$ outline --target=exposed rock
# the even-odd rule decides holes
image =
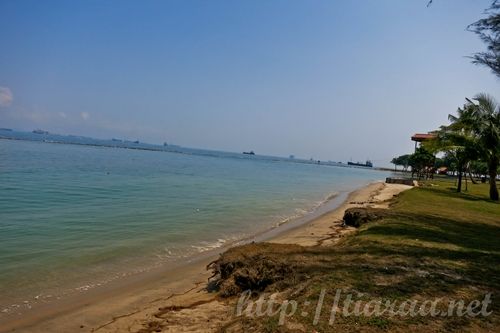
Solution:
[[[383,209],[370,208],[360,207],[356,207],[354,208],[349,208],[345,211],[343,219],[345,225],[350,226],[357,228],[366,223],[377,220],[387,215],[387,211]]]
[[[386,179],[386,183],[393,184],[402,184],[406,185],[413,186],[415,185],[415,181],[413,179],[403,178],[399,178],[387,177]]]

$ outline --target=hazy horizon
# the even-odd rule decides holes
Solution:
[[[153,143],[167,142],[183,146],[236,152],[251,150],[264,155],[289,156],[338,161],[371,159],[377,165],[388,165],[392,157],[413,151],[412,133],[430,131],[447,122],[447,116],[464,103],[465,99],[481,92],[489,93],[499,100],[498,81],[488,69],[471,64],[468,56],[485,48],[474,33],[466,31],[467,25],[479,19],[490,4],[487,0],[436,1],[428,8],[426,0],[399,2],[387,0],[361,3],[318,1],[271,1],[267,2],[197,1],[104,2],[98,1],[51,2],[21,1],[0,1],[0,42],[3,47],[0,53],[0,126],[30,131],[39,128],[61,134],[71,134],[102,138],[116,137]]]

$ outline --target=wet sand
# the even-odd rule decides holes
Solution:
[[[141,330],[145,332],[155,332],[158,322],[167,323],[159,332],[207,332],[214,331],[230,318],[234,310],[230,301],[218,298],[215,293],[205,291],[207,280],[212,274],[206,270],[206,265],[216,258],[225,249],[217,249],[192,259],[189,263],[161,269],[117,283],[111,288],[96,288],[76,297],[45,306],[41,306],[19,316],[13,315],[0,324],[0,332],[136,332]],[[336,208],[319,216],[315,216],[311,221],[301,225],[291,224],[283,228],[278,228],[269,233],[255,237],[256,241],[267,241],[286,244],[296,244],[305,246],[318,245],[331,245],[356,229],[341,227],[341,220],[345,210],[351,207],[364,207],[387,208],[393,196],[411,187],[406,185],[388,184],[377,182],[366,186],[349,194],[346,200]]]

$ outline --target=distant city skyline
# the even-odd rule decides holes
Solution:
[[[411,134],[433,130],[447,122],[447,116],[477,93],[486,92],[500,100],[499,81],[488,69],[471,64],[468,56],[485,48],[474,33],[466,31],[467,25],[479,19],[491,2],[487,0],[440,0],[427,7],[426,0],[345,2],[319,1],[149,1],[145,2],[127,1],[0,1],[0,126],[29,131],[38,128],[55,133],[80,135],[99,138],[119,138],[161,144],[167,142],[188,147],[237,152],[254,150],[257,154],[342,161],[371,159],[375,165],[389,166],[392,157],[413,151]]]

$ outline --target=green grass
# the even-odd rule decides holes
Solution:
[[[453,181],[445,178],[424,182],[422,186],[402,193],[396,199],[385,218],[365,225],[355,234],[346,238],[342,243],[331,247],[310,247],[299,253],[295,251],[288,256],[290,264],[296,266],[297,277],[282,292],[287,296],[300,289],[292,298],[300,304],[317,300],[321,290],[326,288],[325,307],[318,324],[313,325],[313,311],[307,316],[295,316],[288,319],[301,329],[289,329],[288,331],[311,332],[350,331],[373,332],[393,331],[438,332],[460,331],[475,332],[500,331],[500,203],[489,201],[487,184],[468,184],[468,192],[456,193]],[[493,309],[493,315],[486,317],[391,317],[337,316],[333,326],[328,325],[330,310],[336,288],[342,288],[344,292],[363,293],[359,298],[365,302],[378,299],[403,301],[407,299],[432,300],[439,297],[444,300],[463,299],[467,302],[476,299],[483,299],[485,293],[492,293],[493,302],[489,309]],[[266,321],[266,329],[273,325],[276,321]],[[262,318],[256,318],[252,326]]]

